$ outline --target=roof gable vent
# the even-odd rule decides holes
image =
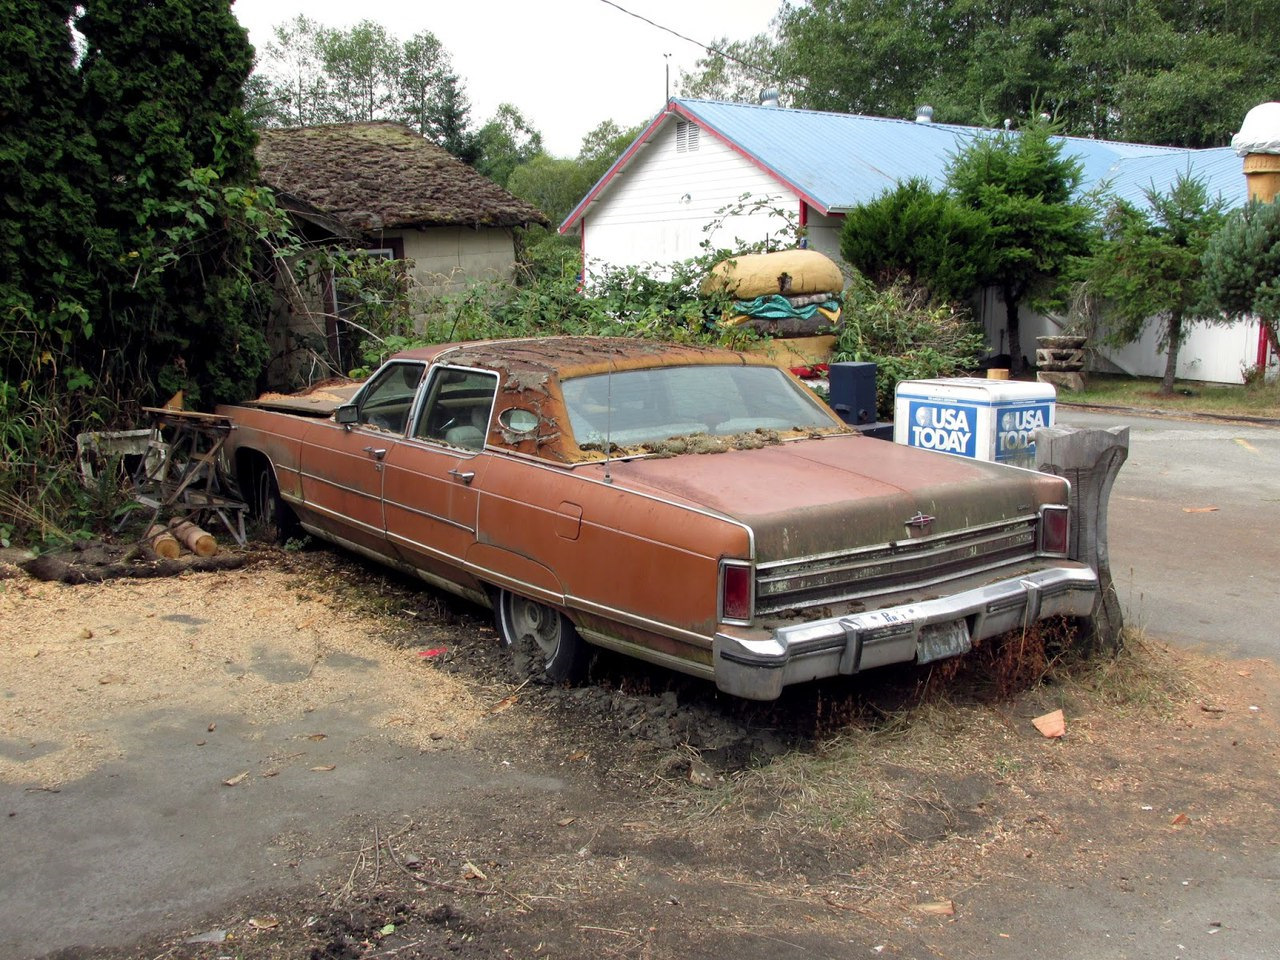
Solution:
[[[676,127],[676,153],[690,153],[698,150],[700,129],[698,124],[686,121],[678,121]]]

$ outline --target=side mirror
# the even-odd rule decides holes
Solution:
[[[338,407],[335,412],[335,419],[338,424],[350,426],[358,421],[358,409],[354,403],[348,403]]]

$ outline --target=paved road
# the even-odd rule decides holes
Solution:
[[[1060,406],[1058,424],[1083,427],[1130,426],[1130,457],[1121,471],[1112,496],[1109,522],[1112,569],[1128,623],[1146,629],[1151,635],[1225,656],[1280,658],[1280,428],[1221,422],[1185,421],[1091,412]]]

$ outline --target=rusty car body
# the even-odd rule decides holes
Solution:
[[[273,516],[493,608],[504,643],[537,643],[551,679],[571,678],[586,664],[586,642],[713,680],[721,690],[746,698],[775,699],[786,685],[906,661],[926,662],[966,652],[974,641],[1057,615],[1086,616],[1093,610],[1098,581],[1089,566],[1068,560],[1067,483],[1058,477],[871,440],[850,429],[791,375],[754,354],[615,338],[551,337],[436,346],[397,355],[365,382],[219,409],[234,421],[225,468],[259,515]]]

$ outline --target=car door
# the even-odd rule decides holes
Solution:
[[[461,367],[439,366],[432,369],[424,389],[425,395],[406,438],[394,445],[383,461],[383,499],[388,540],[405,560],[421,570],[473,587],[472,579],[457,572],[475,537],[478,492],[489,457],[485,450],[498,382],[496,373]]]
[[[426,364],[415,361],[392,361],[382,367],[354,399],[354,422],[339,423],[335,420],[317,422],[304,433],[300,458],[304,507],[311,519],[334,536],[355,545],[387,556],[393,552],[387,546],[382,502],[386,457],[404,436],[412,414],[416,395]]]

